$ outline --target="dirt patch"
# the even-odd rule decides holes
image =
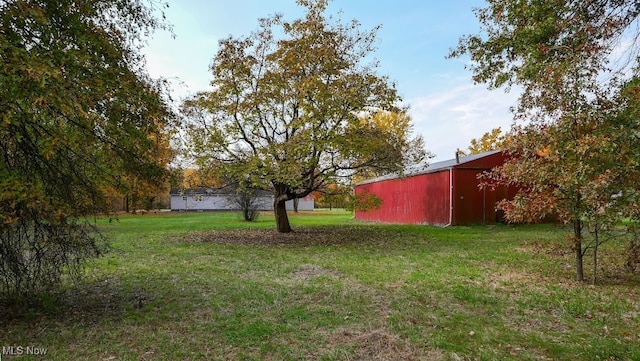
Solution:
[[[566,244],[554,241],[552,242],[533,241],[524,243],[518,248],[522,252],[530,253],[533,257],[541,255],[555,257],[564,257],[572,255],[572,251],[570,247]]]
[[[414,349],[406,342],[382,329],[379,329],[368,332],[363,332],[348,330],[342,330],[332,334],[327,337],[327,343],[331,346],[342,345],[346,344],[354,347],[355,351],[354,357],[349,359],[356,360],[376,360],[380,361],[393,360],[432,360],[436,361],[444,359],[444,355],[441,351],[435,350],[419,350]]]
[[[520,271],[509,269],[504,269],[500,270],[496,265],[492,267],[488,268],[485,274],[486,280],[478,284],[484,284],[493,289],[515,288],[518,289],[523,286],[540,285],[546,285],[549,281],[548,279],[538,274],[531,272]]]
[[[412,237],[406,234],[402,239],[399,236],[374,227],[358,226],[322,227],[297,227],[293,233],[279,233],[275,230],[271,229],[220,230],[188,233],[178,241],[190,243],[212,243],[234,245],[259,246],[298,246],[302,247],[315,246],[343,246],[356,245],[361,246],[374,245],[378,247],[388,247],[392,245],[397,245],[399,241],[406,241]]]
[[[338,272],[315,265],[310,264],[302,265],[291,274],[292,278],[298,280],[307,280],[311,278],[322,276],[326,276],[337,277],[339,276]]]

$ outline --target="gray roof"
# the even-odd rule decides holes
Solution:
[[[190,196],[195,195],[206,195],[210,196],[215,195],[232,195],[236,194],[236,189],[232,187],[225,187],[221,188],[198,188],[190,189],[170,188],[170,195]],[[273,194],[273,193],[266,190],[257,190],[257,196],[269,196]]]
[[[453,159],[432,163],[426,164],[423,163],[409,168],[402,173],[392,173],[357,183],[357,185],[379,182],[379,181],[388,180],[406,177],[442,171],[458,166],[498,153],[502,152],[502,150],[496,150],[460,157],[458,163],[455,158]]]

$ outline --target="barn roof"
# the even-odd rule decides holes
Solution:
[[[381,181],[407,177],[412,176],[430,173],[433,173],[459,166],[488,156],[502,152],[501,150],[496,150],[467,156],[460,157],[458,162],[455,158],[448,160],[426,164],[421,164],[408,168],[404,173],[392,173],[357,183],[357,185],[364,184],[373,183]]]

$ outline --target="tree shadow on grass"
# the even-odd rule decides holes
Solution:
[[[346,226],[329,226],[297,227],[293,233],[280,233],[272,229],[251,229],[229,230],[219,230],[189,233],[176,241],[190,243],[209,243],[231,245],[275,247],[305,247],[328,246],[374,246],[387,248],[411,244],[418,242],[427,242],[424,236],[416,233],[399,232],[391,229],[361,225],[350,225]]]
[[[0,298],[0,327],[4,327],[21,324],[26,325],[51,322],[55,324],[94,324],[109,321],[117,321],[134,312],[145,312],[144,308],[160,296],[141,284],[156,284],[153,282],[137,282],[138,285],[132,285],[116,278],[105,278],[100,280],[86,280],[54,293],[28,296],[30,298],[12,299]]]

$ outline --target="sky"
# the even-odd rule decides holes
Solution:
[[[456,149],[467,149],[472,138],[478,138],[497,126],[508,131],[513,118],[508,108],[515,105],[518,94],[498,89],[489,91],[484,84],[474,85],[471,71],[465,68],[468,58],[446,59],[448,52],[457,45],[461,36],[478,33],[480,29],[472,8],[484,7],[484,0],[450,0],[446,1],[426,0],[333,0],[329,6],[328,13],[338,14],[344,23],[356,19],[361,23],[361,30],[370,30],[381,24],[381,28],[377,33],[377,50],[372,54],[379,62],[378,74],[388,76],[395,84],[404,104],[408,106],[414,125],[414,132],[423,136],[427,149],[437,156],[431,161],[440,161],[454,158]],[[169,5],[164,14],[173,27],[173,35],[163,30],[153,34],[144,50],[150,76],[167,78],[173,85],[173,98],[179,100],[200,91],[207,91],[212,77],[208,67],[218,48],[218,41],[229,36],[243,37],[258,29],[258,19],[281,12],[286,21],[304,17],[304,9],[291,0],[166,0]]]

